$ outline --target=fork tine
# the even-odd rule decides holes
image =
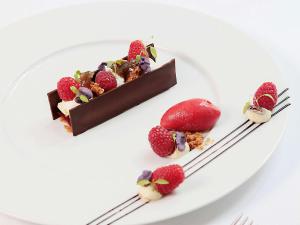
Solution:
[[[245,225],[247,223],[248,219],[248,217],[246,217],[241,223],[240,225]]]
[[[241,219],[243,216],[243,214],[242,214],[236,218],[231,225],[237,225],[237,224]]]
[[[245,216],[242,214],[240,216],[235,219],[231,225],[253,225],[254,223],[254,221],[249,219],[248,215],[247,217],[243,217]]]

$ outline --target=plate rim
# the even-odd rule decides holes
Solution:
[[[250,40],[255,43],[258,48],[271,58],[275,67],[277,67],[271,55],[252,37],[226,21],[226,22],[215,16],[201,11],[202,10],[192,9],[186,7],[165,3],[147,2],[149,1],[144,2],[132,1],[124,1],[127,3],[137,3],[141,5],[149,5],[155,6],[159,5],[166,6],[177,9],[180,9],[204,15],[213,19],[224,25],[229,26],[233,29],[246,36]],[[251,176],[244,179],[239,185],[232,188],[225,193],[213,199],[204,205],[177,215],[174,217],[180,216],[200,209],[216,202],[231,193],[236,189],[241,186],[247,181],[256,175],[261,169],[266,162],[271,156],[277,148],[286,130],[288,122],[289,116],[288,117],[289,112],[287,112],[285,118],[284,126],[280,133],[280,136],[278,137],[276,142],[272,144],[272,150],[264,159],[260,164],[258,168]],[[48,16],[52,13],[56,11],[63,11],[72,8],[77,8],[83,5],[85,6],[107,4],[114,4],[123,3],[125,2],[120,0],[111,2],[107,0],[104,1],[99,2],[79,3],[81,4],[68,5],[58,8],[50,9],[21,19],[1,27],[0,33],[4,31],[12,26],[17,26],[21,22],[32,19],[35,19],[41,16]],[[22,217],[18,217],[18,219],[38,223],[40,222],[36,222],[30,218]],[[16,218],[16,216],[5,211],[2,209],[0,211],[6,215],[11,216]],[[166,218],[151,222],[154,223],[167,220],[175,216],[173,216]],[[286,83],[282,75],[281,76],[281,83]],[[143,224],[149,224],[148,222]],[[280,70],[277,68],[278,72]]]

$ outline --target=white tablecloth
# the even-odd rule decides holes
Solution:
[[[228,196],[200,210],[181,217],[164,222],[156,225],[180,225],[184,224],[195,225],[217,225],[230,224],[242,211],[254,219],[255,224],[268,225],[293,225],[300,224],[300,149],[296,138],[299,139],[300,119],[300,99],[300,20],[300,0],[294,0],[201,0],[167,0],[167,4],[174,4],[202,11],[220,18],[232,24],[250,35],[270,53],[282,71],[291,91],[293,107],[291,108],[290,119],[287,131],[277,150],[261,171],[245,184]],[[83,0],[0,0],[0,27],[29,16],[54,8],[89,1]],[[0,225],[30,225],[30,223],[23,222],[13,218],[0,214]],[[164,0],[154,0],[159,3]]]

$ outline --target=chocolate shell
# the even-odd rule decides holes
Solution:
[[[78,135],[110,119],[135,106],[169,89],[177,83],[176,76],[175,59],[172,59],[171,61],[152,71],[142,75],[138,78],[132,81],[128,82],[97,97],[90,100],[88,103],[82,104],[70,110],[70,124],[72,128],[74,136]],[[62,115],[56,105],[61,101],[56,89],[48,93],[48,97],[52,114],[53,120],[58,118]]]

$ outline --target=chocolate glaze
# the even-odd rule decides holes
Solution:
[[[171,61],[148,73],[142,75],[138,78],[130,82],[126,83],[99,96],[90,100],[90,102],[80,105],[70,110],[70,121],[74,136],[78,135],[93,127],[98,125],[145,101],[170,88],[177,84],[176,76],[175,59],[172,59]],[[55,90],[48,93],[48,97],[53,119],[54,120],[60,117],[57,105],[61,100],[58,95],[57,90]]]

